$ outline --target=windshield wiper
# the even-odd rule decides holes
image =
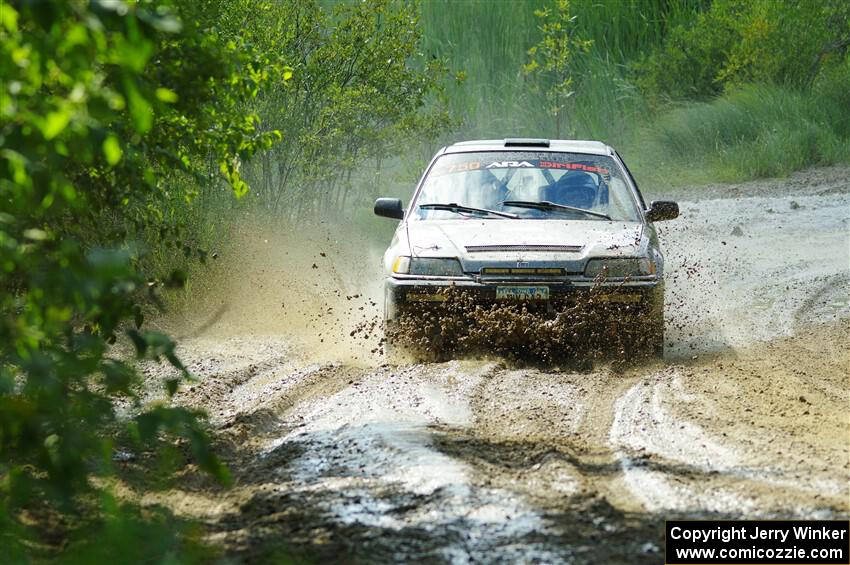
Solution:
[[[458,213],[473,213],[499,216],[514,219],[519,218],[516,214],[466,206],[455,203],[430,203],[418,205],[418,208],[423,209],[431,209],[445,211],[450,211]]]
[[[560,210],[572,212],[576,212],[613,221],[611,217],[606,214],[581,208],[558,204],[548,201],[503,201],[502,205],[550,211],[558,211]]]

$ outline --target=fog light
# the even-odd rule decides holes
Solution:
[[[463,276],[463,269],[458,259],[454,258],[427,258],[415,257],[411,259],[409,270],[409,274],[413,275],[428,276]]]
[[[624,278],[634,276],[643,276],[650,275],[655,273],[655,264],[647,258],[618,258],[616,259],[593,259],[588,262],[585,269],[585,277],[595,278],[600,275],[606,278]]]

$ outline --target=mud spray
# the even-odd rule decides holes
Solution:
[[[382,254],[381,242],[350,226],[346,227],[331,221],[315,220],[288,224],[258,215],[248,215],[236,225],[231,226],[227,243],[217,252],[217,258],[192,289],[192,293],[169,323],[179,325],[178,332],[187,337],[271,336],[286,339],[291,345],[291,351],[305,363],[337,361],[358,366],[371,366],[379,362],[383,351],[382,318],[383,291],[379,274]]]
[[[660,330],[652,326],[652,314],[630,304],[608,304],[600,279],[596,286],[569,303],[559,304],[553,313],[542,312],[532,304],[479,304],[459,289],[447,288],[439,292],[442,300],[431,308],[406,314],[388,328],[383,321],[382,241],[329,222],[306,222],[297,230],[283,228],[279,223],[253,216],[233,227],[227,244],[217,254],[214,263],[171,322],[184,337],[226,338],[240,336],[274,336],[285,339],[303,363],[337,362],[362,367],[420,361],[443,361],[452,358],[499,359],[513,363],[589,368],[594,361],[609,360],[620,363],[647,358],[653,353],[650,342],[661,340]]]

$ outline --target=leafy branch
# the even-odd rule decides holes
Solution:
[[[575,61],[577,57],[588,52],[594,41],[579,38],[576,17],[570,14],[570,0],[557,0],[555,6],[536,10],[535,15],[541,22],[542,39],[528,50],[529,63],[524,66],[525,74],[536,78],[536,87],[544,91],[549,105],[548,111],[555,119],[556,137],[560,138],[562,130],[569,135],[573,133],[566,114],[568,104],[575,93],[573,86]],[[562,122],[567,122],[563,128]]]

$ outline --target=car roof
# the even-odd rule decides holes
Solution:
[[[613,155],[613,149],[604,143],[590,140],[557,140],[535,139],[501,139],[497,140],[474,140],[458,142],[443,149],[443,153],[457,153],[479,151],[541,151],[566,152],[599,155]]]

